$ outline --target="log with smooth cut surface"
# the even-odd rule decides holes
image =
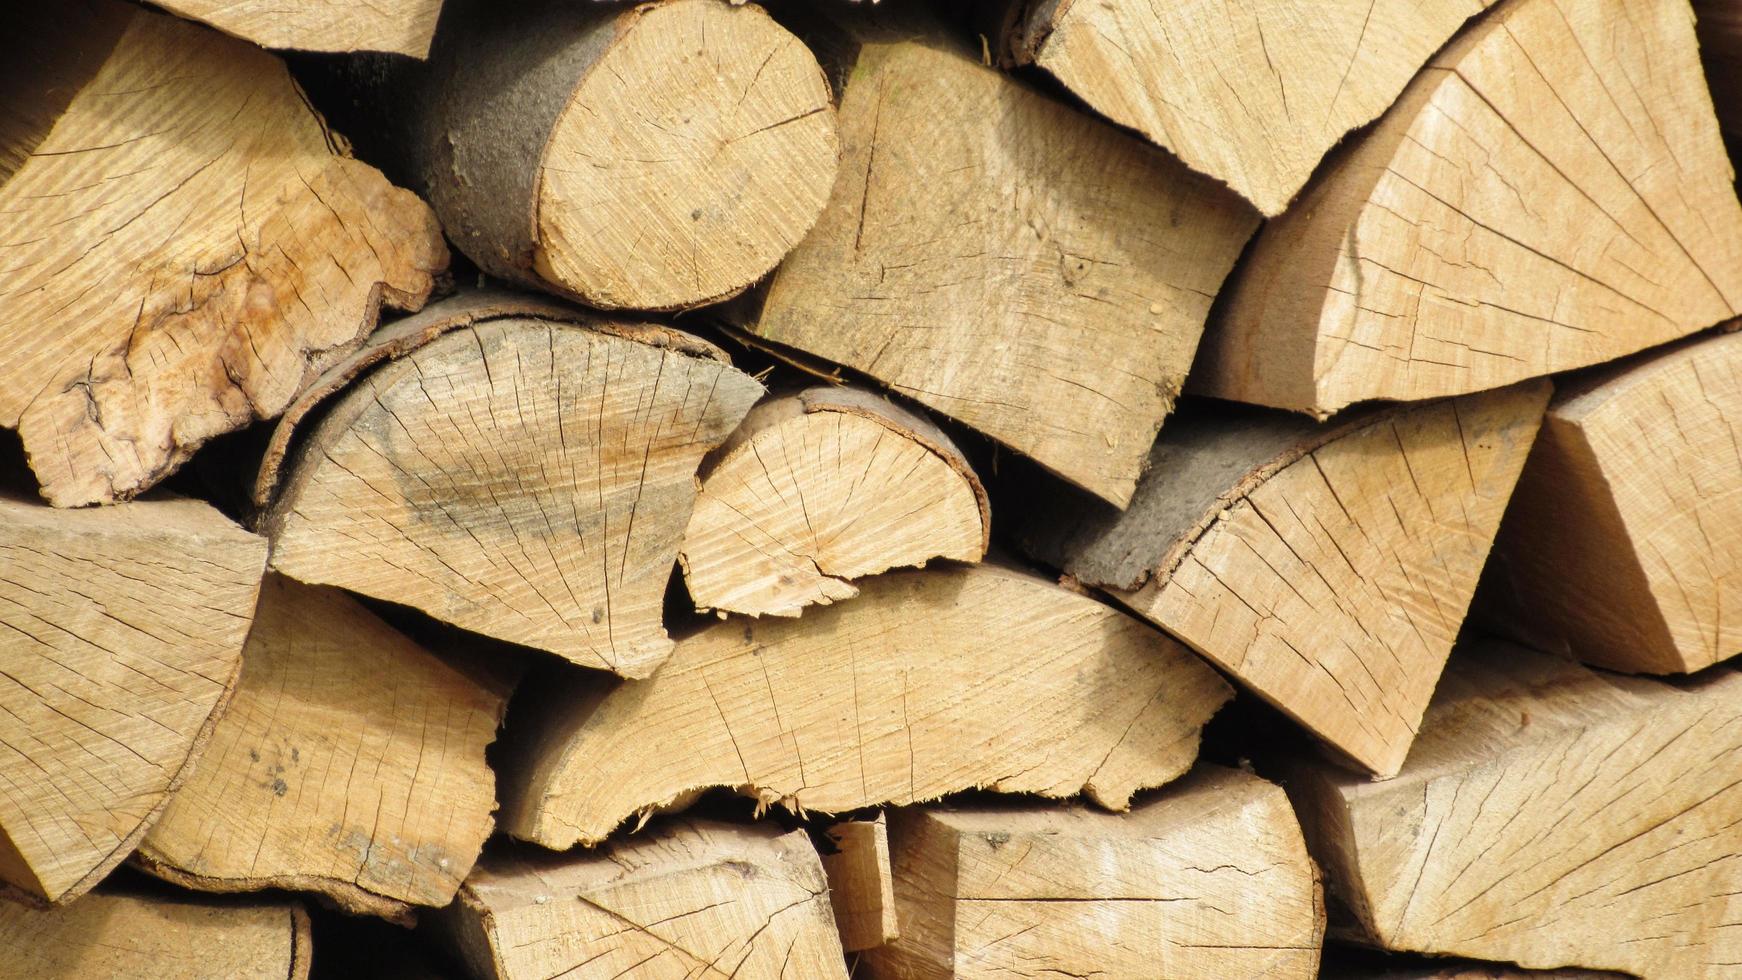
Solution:
[[[1680,337],[1736,315],[1742,304],[1742,216],[1703,74],[1687,0],[1506,0],[1477,21],[1436,57],[1371,131],[1333,157],[1291,210],[1268,224],[1229,283],[1223,316],[1208,334],[1192,377],[1193,391],[1322,415],[1371,399],[1416,400],[1498,387],[1521,379],[1599,363]]]
[[[140,501],[101,509],[62,510],[0,494],[0,767],[7,791],[0,795],[0,882],[28,898],[60,903],[82,895],[130,853],[205,746],[210,730],[233,688],[266,557],[266,541],[242,530],[206,504],[187,500]]]
[[[500,826],[512,835],[558,849],[598,842],[635,814],[671,805],[710,787],[723,786],[796,810],[839,812],[887,802],[907,804],[974,787],[1058,797],[1086,792],[1103,806],[1122,810],[1138,789],[1160,785],[1182,774],[1196,757],[1201,727],[1232,692],[1210,668],[1146,624],[1027,572],[983,565],[893,573],[864,581],[856,600],[812,610],[799,620],[728,619],[680,641],[670,661],[651,680],[605,685],[582,677],[552,684],[507,726]]]
[[[312,960],[310,920],[299,903],[283,901],[255,903],[140,892],[100,891],[64,908],[42,909],[0,903],[0,980],[43,980],[47,978],[97,978],[149,980],[307,980]]]
[[[431,211],[411,193],[394,187],[373,168],[335,152],[330,135],[277,57],[196,24],[110,0],[11,5],[0,16],[0,30],[17,42],[0,94],[12,108],[0,129],[0,322],[9,350],[0,365],[0,425],[18,429],[45,497],[59,506],[101,503],[132,497],[176,469],[207,439],[279,413],[305,385],[373,329],[381,303],[412,310],[422,305],[448,256]]]
[[[822,855],[822,862],[828,878],[830,899],[844,949],[849,952],[862,951],[886,944],[898,935],[886,813],[879,813],[874,819],[840,821],[825,832],[833,851]]]
[[[767,400],[752,410],[730,439],[703,463],[703,481],[680,557],[691,596],[698,608],[757,615],[798,615],[805,606],[848,599],[859,594],[852,580],[900,566],[921,566],[934,557],[974,563],[985,554],[991,525],[984,487],[950,438],[927,420],[880,397],[857,389],[820,387]]]
[[[167,0],[159,5],[175,14],[204,22],[224,32],[266,47],[328,52],[383,51],[421,58],[427,54],[442,6],[442,0],[395,0],[387,5],[364,0],[303,0],[288,5],[280,0]]]

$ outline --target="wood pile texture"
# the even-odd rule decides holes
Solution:
[[[13,50],[0,79],[0,979],[394,978],[409,980],[1050,980],[1742,978],[1742,211],[1730,151],[1742,151],[1742,4],[1732,0],[270,0],[73,0],[0,9]]]

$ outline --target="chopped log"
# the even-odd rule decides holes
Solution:
[[[279,413],[303,385],[355,346],[374,327],[381,303],[409,310],[422,306],[448,256],[431,211],[409,192],[392,187],[377,170],[335,152],[331,137],[277,57],[201,26],[111,0],[68,4],[9,4],[0,16],[0,32],[18,41],[20,62],[0,82],[10,118],[0,125],[0,255],[0,334],[9,338],[8,356],[0,364],[0,425],[18,429],[45,497],[63,507],[132,497],[174,471],[207,439]]]
[[[0,902],[0,980],[42,980],[46,978],[138,978],[142,980],[307,980],[312,950],[309,917],[297,902],[246,903],[178,896],[105,891],[91,894],[72,906],[45,910]]]
[[[1129,135],[980,64],[979,57],[904,30],[868,28],[840,45],[842,163],[840,178],[817,226],[775,273],[765,295],[738,313],[754,335],[852,368],[1037,460],[1049,470],[1119,505],[1128,501],[1147,451],[1177,395],[1198,343],[1211,301],[1257,223],[1257,215],[1232,194]]]
[[[1682,685],[1595,672],[1558,658],[1492,640],[1462,648],[1444,677],[1408,765],[1396,779],[1379,783],[1319,764],[1297,766],[1286,781],[1316,858],[1367,941],[1387,948],[1513,962],[1532,968],[1580,967],[1662,977],[1730,977],[1742,951],[1733,923],[1742,909],[1734,883],[1742,839],[1742,790],[1733,761],[1742,744],[1742,675],[1724,668]]]
[[[907,804],[974,787],[1065,798],[1085,791],[1105,808],[1124,809],[1135,790],[1163,784],[1187,770],[1196,755],[1201,726],[1232,693],[1223,680],[1189,653],[1138,620],[1023,571],[983,565],[894,573],[867,580],[855,601],[813,610],[801,620],[727,620],[680,641],[670,660],[652,680],[604,687],[585,678],[558,679],[506,729],[500,826],[512,835],[558,849],[597,843],[633,815],[687,800],[705,788],[723,786],[796,811],[840,812],[883,803]]]
[[[627,976],[657,980],[692,978],[847,978],[844,956],[828,904],[826,879],[813,846],[802,830],[784,834],[768,824],[745,826],[706,821],[663,821],[655,831],[605,846],[600,852],[566,856],[520,850],[486,857],[465,883],[456,902],[442,915],[441,928],[462,953],[472,975],[487,980],[538,980],[559,975],[570,980],[607,980]]]
[[[1735,315],[1742,302],[1742,217],[1701,71],[1687,0],[1507,0],[1458,37],[1422,72],[1375,128],[1333,159],[1290,211],[1266,225],[1228,287],[1223,318],[1207,336],[1193,377],[1193,391],[1322,415],[1367,399],[1413,400],[1469,392],[1605,361],[1677,338]]]
[[[67,902],[87,891],[130,853],[198,756],[234,684],[266,557],[266,541],[241,530],[208,505],[188,500],[143,501],[94,510],[64,511],[0,494],[0,734],[0,768],[7,791],[0,793],[0,882],[14,899]]]
[[[1374,120],[1394,102],[1420,67],[1468,19],[1493,0],[1436,0],[1426,3],[1324,3],[1317,0],[1284,0],[1251,6],[1231,4],[1147,4],[1135,1],[1007,0],[1006,64],[1037,64],[1108,119],[1131,128],[1180,157],[1189,167],[1222,180],[1270,217],[1282,213],[1328,151],[1347,133]]]
[[[1205,767],[1124,815],[1107,815],[1078,807],[994,806],[897,812],[891,826],[900,939],[865,955],[870,977],[912,980],[1057,976],[1166,977],[1172,980],[1316,976],[1325,921],[1318,879],[1282,789],[1241,771]]]
[[[1456,636],[1550,394],[1547,382],[1530,382],[1498,391],[1368,413],[1332,425],[1267,410],[1209,406],[1171,421],[1151,453],[1148,471],[1130,508],[1122,513],[1061,496],[1027,513],[1026,543],[1032,552],[1088,586],[1100,588],[1213,661],[1353,761],[1384,777],[1401,767]]]
[[[542,2],[504,5],[482,0],[448,0],[427,65],[380,60],[353,65],[351,75],[366,91],[358,137],[428,198],[456,246],[489,275],[555,292],[604,309],[674,310],[699,306],[736,295],[771,270],[811,227],[827,199],[837,168],[838,142],[829,86],[811,52],[756,5],[716,0],[671,0],[642,4]]]
[[[264,47],[329,52],[378,51],[423,58],[428,52],[442,6],[442,0],[399,0],[385,5],[364,0],[303,0],[288,5],[281,0],[161,0],[159,6],[180,16],[198,20],[228,34],[254,42]]]
[[[880,812],[874,819],[841,821],[825,831],[835,851],[821,855],[822,863],[827,875],[830,899],[843,947],[847,952],[863,951],[883,945],[896,938],[898,933],[886,815]]]
[[[262,525],[273,540],[273,568],[286,575],[408,605],[454,625],[637,678],[651,673],[672,648],[661,621],[663,598],[696,494],[695,472],[705,453],[723,441],[763,391],[758,383],[728,365],[718,348],[660,325],[514,317],[512,300],[460,298],[383,333],[313,390],[338,392],[308,434],[277,439],[277,452],[290,451],[288,477],[263,472],[261,485],[283,484]],[[315,408],[299,405],[281,426],[297,427]]]
[[[234,698],[212,734],[211,748],[142,842],[138,858],[147,871],[186,887],[224,892],[282,888],[322,893],[349,911],[408,921],[415,906],[445,906],[453,897],[493,828],[494,779],[483,755],[503,715],[508,685],[448,663],[413,643],[340,591],[269,575],[264,584]]]
[[[702,485],[680,557],[691,596],[698,608],[757,615],[798,616],[804,606],[852,598],[859,593],[851,580],[897,567],[922,566],[935,556],[970,563],[983,557],[989,542],[990,510],[982,483],[950,438],[929,421],[878,396],[858,389],[818,387],[764,401],[751,411],[729,440],[704,461]]]
[[[1696,671],[1742,652],[1742,333],[1699,339],[1592,376],[1556,396],[1497,539],[1490,585],[1500,597],[1493,604],[1502,631],[1531,641],[1529,645],[1565,652],[1593,664],[1629,672],[1676,673]]]

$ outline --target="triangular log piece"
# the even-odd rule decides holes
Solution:
[[[0,15],[0,33],[17,41],[1,95],[12,108],[0,130],[0,269],[0,334],[9,339],[0,367],[0,425],[18,429],[45,497],[59,506],[103,503],[134,496],[182,465],[205,440],[279,413],[301,388],[373,330],[381,303],[412,310],[422,305],[448,256],[431,211],[411,193],[392,187],[376,169],[335,152],[333,139],[277,57],[205,27],[114,0],[85,0],[68,4],[8,4]]]
[[[186,500],[153,500],[91,510],[61,510],[0,495],[0,770],[5,772],[6,791],[0,794],[0,880],[18,896],[65,902],[88,890],[131,852],[203,747],[236,679],[266,557],[266,541],[237,527],[207,504]]]
[[[1207,334],[1192,379],[1192,391],[1322,415],[1370,399],[1414,400],[1488,389],[1522,379],[1598,363],[1683,336],[1735,315],[1742,304],[1742,217],[1703,75],[1687,0],[1505,0],[1459,35],[1418,77],[1372,130],[1332,157],[1295,205],[1265,227],[1227,288],[1222,316]]]
[[[1325,924],[1319,882],[1282,789],[1241,771],[1205,767],[1121,815],[1098,813],[1082,808],[1026,804],[896,812],[890,821],[900,939],[866,954],[867,977],[912,980],[1041,976],[1213,980],[1235,977],[1314,978]]]
[[[369,92],[368,140],[428,197],[456,246],[490,275],[556,292],[604,309],[675,310],[732,297],[768,273],[811,228],[826,201],[837,170],[838,141],[829,85],[812,53],[757,5],[716,0],[670,0],[640,4],[447,0],[427,64],[374,59],[352,66],[351,77]]]
[[[251,41],[264,47],[329,52],[373,51],[390,52],[421,59],[427,54],[442,6],[442,0],[398,0],[385,4],[356,0],[306,0],[288,5],[281,0],[166,0],[158,5],[173,13],[206,23],[226,33]]]
[[[327,584],[410,606],[463,628],[558,654],[574,662],[640,678],[652,672],[672,648],[661,621],[663,598],[696,494],[695,472],[704,455],[725,439],[763,392],[761,385],[727,364],[719,350],[683,333],[654,325],[598,323],[591,326],[512,316],[468,324],[459,316],[387,341],[394,358],[383,361],[372,347],[358,356],[375,365],[331,401],[325,415],[292,449],[281,490],[262,524],[273,540],[273,569],[306,582]]]
[[[1213,298],[1257,223],[1257,215],[1234,195],[1131,136],[980,64],[979,54],[946,49],[906,32],[879,34],[868,29],[842,51],[842,173],[815,229],[779,268],[758,308],[742,311],[747,329],[763,338],[858,370],[1038,461],[1048,469],[1118,505],[1129,499],[1147,450],[1179,392]]]
[[[0,980],[85,980],[307,980],[312,951],[310,920],[299,903],[284,901],[261,903],[105,890],[87,896],[74,905],[52,909],[36,909],[0,902]]]
[[[886,944],[898,935],[886,815],[880,812],[874,819],[841,821],[824,832],[834,851],[822,854],[822,862],[828,878],[830,900],[844,949],[849,952],[862,951]]]
[[[1368,413],[1332,425],[1267,410],[1203,406],[1170,422],[1155,445],[1145,478],[1129,510],[1091,509],[1063,496],[1029,513],[1024,543],[1037,557],[1059,566],[1084,585],[1101,588],[1215,662],[1347,757],[1382,776],[1401,766],[1467,610],[1501,517],[1541,420],[1551,387],[1540,380],[1489,393]]]
[[[665,820],[648,833],[587,853],[566,856],[521,849],[486,856],[439,921],[449,941],[458,947],[473,976],[487,980],[611,980],[622,977],[655,980],[707,978],[846,980],[846,963],[828,901],[826,880],[815,849],[802,830],[783,834],[770,824],[738,825],[709,821]]]
[[[249,891],[272,887],[320,892],[350,911],[405,920],[415,906],[447,905],[493,829],[494,779],[483,754],[501,719],[508,685],[448,663],[411,642],[341,591],[267,576],[231,706],[213,730],[209,751],[142,842],[138,859],[151,872],[185,887],[219,891]]]
[[[1603,673],[1524,648],[1491,641],[1462,648],[1447,670],[1406,769],[1395,779],[1377,783],[1346,771],[1302,761],[1285,782],[1333,893],[1350,909],[1367,941],[1389,949],[1513,962],[1529,968],[1585,967],[1648,977],[1731,977],[1742,954],[1742,939],[1729,924],[1742,915],[1735,877],[1742,848],[1742,787],[1734,762],[1742,748],[1742,675],[1723,667],[1683,685]]]
[[[1742,653],[1742,334],[1723,334],[1700,339],[1590,377],[1560,392],[1550,408],[1496,542],[1496,560],[1483,594],[1494,625],[1541,648],[1564,651],[1589,663],[1628,672],[1688,673]]]
[[[1135,0],[1008,0],[1005,61],[1040,66],[1104,116],[1169,149],[1191,168],[1222,180],[1269,216],[1281,214],[1327,152],[1349,131],[1373,121],[1393,103],[1417,71],[1459,27],[1493,0],[1340,2],[1277,0],[1256,5],[1145,3]]]
[[[702,485],[680,557],[691,596],[697,608],[756,615],[797,616],[805,606],[851,598],[859,593],[851,580],[901,566],[920,566],[937,557],[975,563],[985,554],[990,528],[990,509],[982,483],[949,437],[927,420],[879,396],[858,389],[819,387],[766,400],[751,411],[731,438],[704,461]]]
[[[883,803],[907,804],[974,787],[1066,798],[1084,791],[1104,806],[1122,810],[1136,790],[1161,785],[1187,770],[1197,753],[1201,727],[1232,692],[1213,670],[1145,623],[1024,571],[981,565],[892,573],[864,581],[858,599],[812,610],[799,620],[730,619],[680,641],[671,659],[652,680],[609,686],[585,677],[547,685],[544,700],[507,722],[500,825],[511,834],[558,849],[599,842],[627,819],[721,785],[794,810],[840,812]]]

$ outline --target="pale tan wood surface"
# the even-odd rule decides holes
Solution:
[[[835,851],[822,854],[821,859],[828,879],[830,900],[844,949],[849,952],[868,950],[885,944],[896,938],[898,931],[889,840],[887,814],[880,812],[875,818],[843,821],[832,826],[824,833]]]
[[[97,892],[70,906],[45,910],[0,903],[0,980],[307,980],[313,950],[308,916],[297,902],[248,903],[156,894]]]
[[[442,6],[442,0],[391,0],[385,3],[366,0],[164,0],[159,6],[181,16],[202,21],[224,32],[266,47],[328,52],[383,51],[421,58],[427,54]]]

